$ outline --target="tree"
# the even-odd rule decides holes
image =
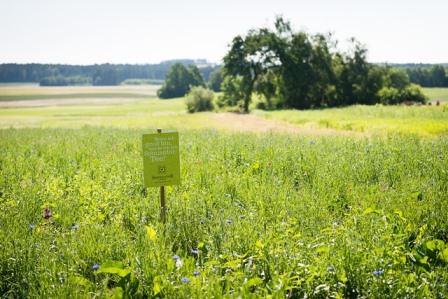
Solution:
[[[221,85],[223,80],[222,75],[223,70],[222,67],[219,67],[212,71],[209,76],[208,87],[214,91],[217,92],[221,91]]]
[[[204,85],[204,78],[202,74],[199,69],[195,65],[191,65],[187,67],[180,63],[176,63],[172,65],[168,71],[166,79],[164,83],[157,93],[160,98],[168,99],[169,98],[181,97],[188,93],[192,86],[200,86]]]
[[[443,66],[439,65],[434,65],[430,68],[429,73],[429,78],[430,86],[435,87],[443,87],[448,86],[448,81],[445,69]]]
[[[233,39],[230,51],[226,55],[224,58],[224,77],[238,78],[241,82],[240,86],[243,97],[243,108],[244,112],[249,112],[249,105],[254,88],[255,83],[259,77],[266,73],[269,67],[270,67],[278,61],[275,53],[270,46],[270,43],[274,34],[267,29],[260,29],[258,30],[251,30],[246,37],[237,36]]]

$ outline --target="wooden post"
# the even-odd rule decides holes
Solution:
[[[166,221],[166,211],[165,192],[165,186],[160,186],[160,218],[161,220],[165,225]],[[157,133],[162,133],[162,129],[158,128],[160,129],[157,129]]]

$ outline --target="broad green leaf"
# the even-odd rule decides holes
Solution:
[[[117,261],[108,261],[104,263],[103,263],[100,268],[101,271],[101,269],[112,268],[117,268],[122,269],[123,267],[122,263]]]
[[[122,288],[120,287],[115,287],[113,294],[113,298],[120,299],[124,298],[124,292]]]
[[[258,277],[254,277],[254,278],[249,279],[246,284],[246,287],[250,288],[251,287],[255,285],[261,284],[263,281],[262,279]]]
[[[326,245],[322,245],[324,246],[320,246],[315,249],[315,252],[318,253],[329,253],[329,247]]]
[[[162,289],[159,283],[154,283],[153,290],[153,295],[155,296],[161,292],[162,290]]]
[[[363,215],[369,214],[371,213],[380,214],[380,210],[375,210],[374,208],[370,207],[368,208],[363,211]]]
[[[448,263],[448,247],[446,248],[441,252],[441,256],[443,260],[447,263]]]
[[[155,230],[152,228],[148,226],[145,226],[147,234],[150,239],[151,240],[155,242],[157,238],[157,234]]]
[[[445,247],[445,243],[441,240],[436,239],[434,240],[433,240],[426,242],[426,248],[434,252],[436,250],[443,250]]]
[[[91,285],[92,283],[92,282],[85,278],[80,276],[72,276],[68,278],[70,279],[69,280],[74,283],[82,286],[87,287]]]
[[[229,261],[225,263],[222,267],[225,268],[236,268],[240,266],[241,264],[241,259],[234,259],[236,260]]]

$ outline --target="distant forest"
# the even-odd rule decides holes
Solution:
[[[7,64],[0,64],[0,83],[11,83],[38,82],[42,86],[86,85],[118,85],[126,80],[133,79],[140,79],[155,82],[163,82],[170,67],[176,63],[181,63],[187,65],[196,65],[202,73],[205,79],[208,80],[210,73],[219,67],[202,60],[182,59],[165,61],[158,64],[144,64],[140,65],[124,64],[99,64],[83,66],[79,65],[47,64],[17,64],[13,63]]]
[[[83,66],[79,65],[47,64],[17,64],[13,63],[5,64],[0,64],[0,83],[9,83],[38,82],[42,86],[86,85],[120,85],[123,81],[132,82],[130,79],[140,79],[150,82],[162,83],[165,79],[168,71],[172,65],[179,62],[185,65],[193,65],[197,66],[207,82],[211,73],[220,66],[207,63],[205,60],[181,59],[166,61],[156,64],[99,64]],[[388,64],[388,66],[405,70],[411,82],[419,85],[423,87],[448,87],[448,63],[443,64]]]
[[[389,64],[389,66],[405,70],[408,75],[411,82],[419,85],[423,87],[448,87],[448,62],[443,64]]]

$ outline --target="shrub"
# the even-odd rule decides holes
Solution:
[[[384,87],[378,92],[378,96],[382,104],[389,105],[399,104],[407,101],[412,102],[426,103],[428,98],[423,93],[419,85],[411,84],[406,87],[402,89],[398,89],[394,87]]]
[[[214,109],[213,101],[214,97],[213,91],[205,88],[201,86],[192,87],[190,91],[186,97],[186,101],[187,111],[190,113],[206,111],[210,111]]]

